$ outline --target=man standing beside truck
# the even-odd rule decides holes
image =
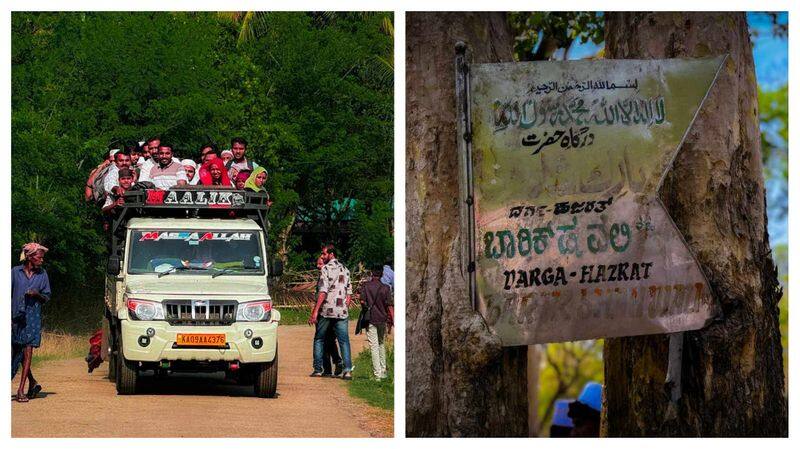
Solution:
[[[329,328],[333,329],[339,344],[343,366],[342,378],[346,380],[352,379],[352,364],[348,331],[348,308],[351,300],[352,290],[349,270],[340,262],[336,258],[333,244],[323,247],[321,258],[325,265],[321,268],[318,284],[319,291],[316,303],[308,323],[316,325],[316,330],[313,345],[313,368],[312,377],[323,377],[323,357],[325,342],[325,338]]]

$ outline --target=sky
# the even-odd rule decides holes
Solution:
[[[772,32],[772,24],[767,14],[758,14],[748,13],[748,25],[757,33],[752,37],[754,44],[754,57],[757,80],[764,90],[772,90],[779,87],[788,82],[788,39],[775,37]],[[778,20],[780,24],[788,24],[788,15],[784,12],[779,15]]]

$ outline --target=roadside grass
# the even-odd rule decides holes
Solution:
[[[53,296],[51,300],[43,306],[43,327],[46,331],[58,334],[89,335],[102,326],[104,313],[103,290],[104,280],[90,280],[85,284],[73,287],[52,285],[54,290],[59,286],[59,294]]]
[[[388,376],[386,380],[379,381],[373,376],[372,367],[371,353],[368,347],[362,350],[358,355],[354,361],[355,369],[353,372],[353,379],[348,383],[348,387],[350,395],[364,400],[371,405],[386,410],[393,410],[394,404],[394,345],[387,341],[387,366]]]
[[[310,305],[307,307],[283,307],[279,306],[275,308],[279,310],[281,316],[280,325],[296,325],[307,324],[311,314],[312,307]],[[349,314],[349,319],[354,320],[358,318],[360,307],[351,307]]]
[[[42,332],[41,347],[34,349],[33,355],[32,366],[37,366],[42,363],[48,361],[65,359],[83,357],[88,353],[89,348],[88,335],[74,335],[58,332]]]

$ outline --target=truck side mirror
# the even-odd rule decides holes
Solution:
[[[114,276],[120,275],[121,269],[121,261],[119,255],[112,255],[108,257],[107,270],[107,274]]]
[[[281,276],[283,272],[283,263],[280,259],[276,259],[272,261],[272,262],[270,270],[270,276],[275,277]]]

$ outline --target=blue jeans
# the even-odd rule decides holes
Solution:
[[[342,319],[319,317],[316,328],[313,345],[313,366],[314,372],[323,373],[323,358],[325,342],[325,338],[329,328],[332,328],[338,342],[344,367],[343,372],[350,372],[352,368],[348,330],[348,319]]]

